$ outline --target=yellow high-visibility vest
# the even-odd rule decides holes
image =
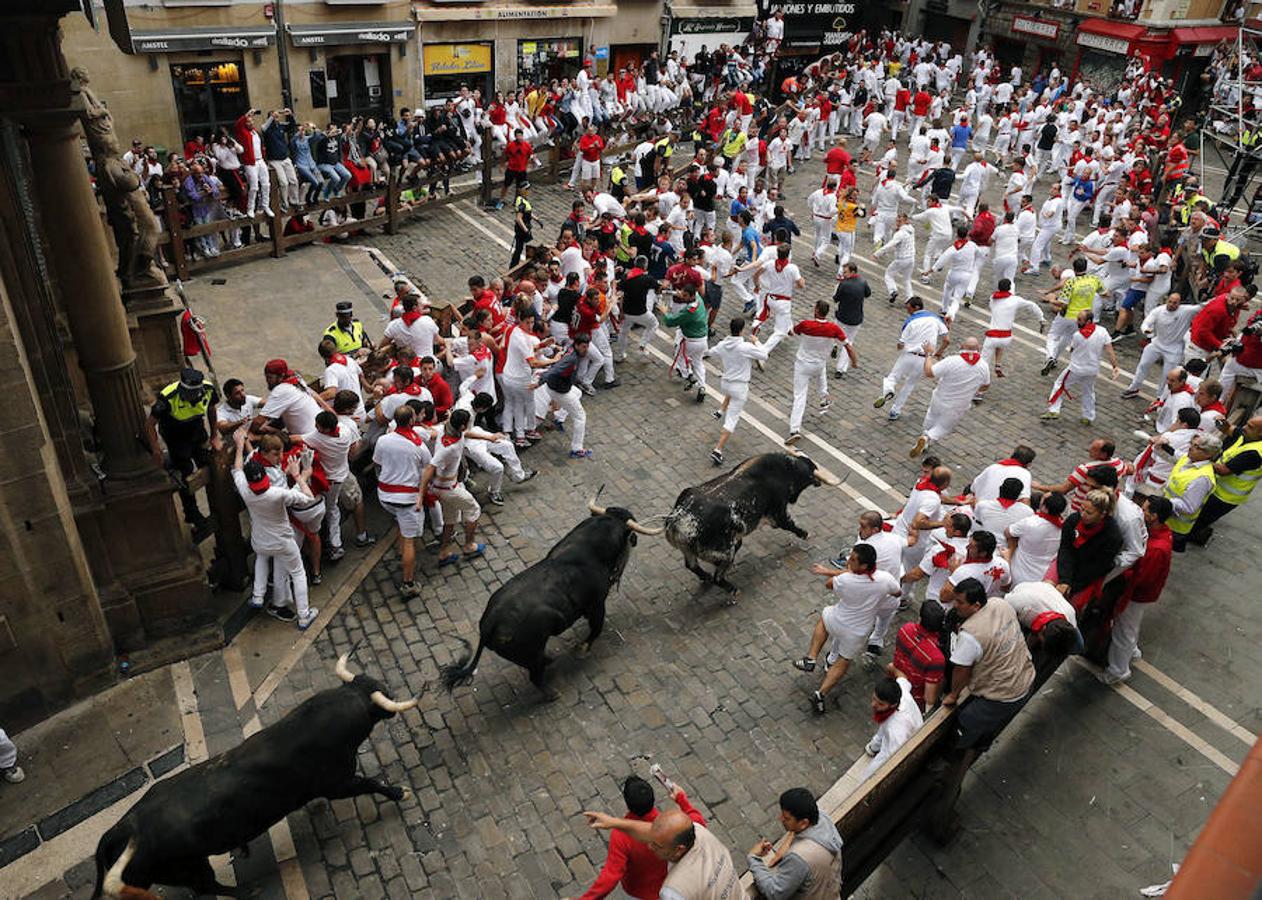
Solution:
[[[324,332],[324,337],[331,339],[335,343],[337,351],[344,354],[357,351],[363,347],[364,335],[364,330],[362,322],[355,318],[351,324],[351,328],[349,333],[340,328],[336,322],[327,327]]]
[[[1213,495],[1223,502],[1239,505],[1247,501],[1256,484],[1262,479],[1262,464],[1254,468],[1238,474],[1217,475]],[[1238,435],[1235,443],[1224,449],[1219,461],[1225,464],[1235,457],[1251,450],[1262,454],[1262,440],[1246,441],[1243,435]]]
[[[195,402],[189,402],[182,397],[179,392],[180,383],[177,381],[165,387],[159,394],[167,401],[171,419],[178,422],[187,422],[205,415],[209,408],[214,389],[210,385],[205,385],[200,399]]]
[[[1181,497],[1194,482],[1203,477],[1208,477],[1212,483],[1216,480],[1212,461],[1206,460],[1194,464],[1186,454],[1175,463],[1163,490],[1163,495],[1172,501]],[[1190,533],[1200,512],[1199,508],[1187,515],[1173,514],[1165,522],[1175,533],[1185,535]]]

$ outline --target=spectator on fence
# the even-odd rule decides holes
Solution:
[[[324,179],[321,175],[317,166],[312,148],[312,142],[320,140],[321,136],[313,123],[305,123],[294,131],[290,141],[292,164],[299,180],[309,186],[301,198],[305,206],[318,201],[324,185]]]
[[[223,186],[218,178],[206,172],[201,163],[195,162],[189,167],[189,173],[184,179],[182,186],[182,194],[191,203],[191,217],[193,225],[202,225],[225,218],[221,198]],[[208,259],[220,255],[219,237],[215,232],[193,238],[193,249]]]
[[[762,839],[752,847],[747,856],[747,863],[759,895],[767,900],[788,900],[792,898],[830,898],[840,893],[842,878],[842,838],[830,817],[822,814],[812,793],[806,788],[798,787],[784,791],[779,797],[779,819],[786,832],[776,844]]]

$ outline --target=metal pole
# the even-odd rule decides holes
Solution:
[[[284,18],[284,5],[283,0],[274,0],[274,19],[277,35],[277,47],[279,70],[281,84],[283,107],[293,109],[293,99],[290,76],[287,43]]]

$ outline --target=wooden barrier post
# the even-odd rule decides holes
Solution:
[[[402,171],[402,166],[393,169],[390,176],[387,180],[386,193],[384,197],[386,222],[384,228],[386,234],[393,235],[397,232],[398,216],[400,202]]]
[[[494,149],[491,130],[488,126],[482,130],[482,178],[480,196],[483,207],[492,205],[493,189]]]
[[[550,145],[548,168],[548,175],[551,183],[559,182],[560,158],[560,149],[559,144],[555,143]]]
[[[164,206],[164,220],[170,237],[171,261],[177,277],[181,280],[187,280],[189,276],[189,266],[180,223],[177,193],[175,187],[168,185],[163,188]]]
[[[285,254],[283,216],[281,212],[279,188],[273,180],[269,185],[269,194],[271,214],[269,221],[270,234],[272,246],[271,256],[275,258],[283,258]]]

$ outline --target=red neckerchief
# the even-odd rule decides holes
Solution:
[[[997,291],[992,294],[992,299],[1003,299],[1012,296],[1011,291]]]
[[[555,277],[549,275],[549,282],[555,284],[561,284],[564,280],[562,276],[558,275]]]
[[[636,278],[647,273],[644,269],[637,267],[633,267],[627,274],[627,279]]]
[[[963,239],[958,239],[954,242],[953,246],[958,250],[962,248],[968,242],[967,238]]]
[[[418,310],[414,310],[412,311],[406,311],[402,313],[401,318],[406,326],[410,326],[422,316],[422,313]]]
[[[401,389],[393,384],[386,392],[387,395],[404,393],[413,396],[420,396],[423,386],[414,380]]]
[[[1002,509],[1008,509],[1018,502],[1018,499],[1012,499],[997,497],[996,499]]]
[[[1086,325],[1078,329],[1079,333],[1086,339],[1090,339],[1096,328],[1096,323],[1091,322]]]
[[[480,361],[487,359],[491,354],[489,349],[485,344],[469,353],[476,359]]]
[[[648,233],[647,228],[643,226],[634,223],[631,227],[633,232],[634,232],[638,235],[643,235]]]
[[[964,361],[970,365],[975,365],[981,360],[981,354],[976,351],[962,351],[958,354]]]
[[[785,259],[776,259],[774,266],[776,272],[781,272],[789,264],[790,260],[786,257]]]
[[[441,438],[442,446],[447,447],[459,442],[462,438],[462,435],[451,436],[451,435],[444,434]]]
[[[920,479],[915,485],[914,490],[930,490],[941,494],[942,488],[934,484],[929,476],[927,476]]]
[[[1046,611],[1035,617],[1031,624],[1030,629],[1032,633],[1039,633],[1048,624],[1053,621],[1059,620],[1063,620],[1067,621],[1067,617],[1062,613],[1054,611]]]
[[[416,434],[412,426],[396,428],[396,434],[400,435],[412,443],[417,446],[421,446],[423,442],[422,438]]]
[[[1085,525],[1081,519],[1075,523],[1074,530],[1073,546],[1077,548],[1081,547],[1089,540],[1101,531],[1104,523],[1103,519],[1093,525]]]
[[[1212,412],[1220,415],[1225,416],[1227,412],[1225,408],[1221,402],[1216,401],[1202,408],[1202,413],[1208,413]]]
[[[339,364],[344,366],[348,364],[347,357],[341,353],[335,353],[330,356],[330,364]]]
[[[1185,383],[1176,390],[1169,392],[1173,394],[1176,393],[1181,393],[1194,394],[1193,390],[1190,386]]]
[[[884,722],[890,718],[897,710],[897,706],[883,710],[873,710],[873,720],[879,724]]]
[[[268,475],[264,472],[262,476],[258,481],[252,482],[248,482],[248,486],[252,493],[256,495],[260,495],[266,492],[269,488],[271,483]]]
[[[940,539],[937,539],[939,544],[943,549],[934,554],[931,558],[933,566],[940,568],[946,568],[950,561],[957,551],[952,545]]]

